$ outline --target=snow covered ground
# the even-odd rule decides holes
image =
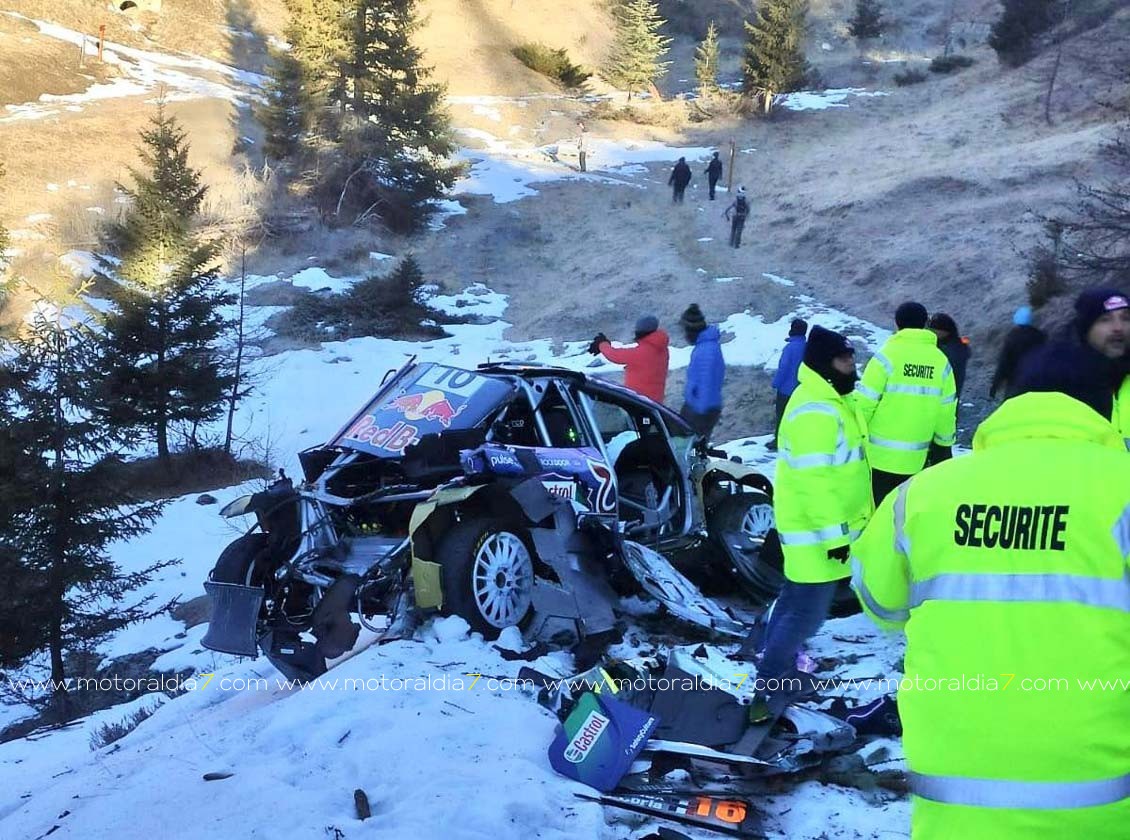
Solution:
[[[174,700],[157,693],[99,713],[62,730],[0,745],[0,787],[11,793],[0,802],[0,837],[129,838],[161,834],[177,838],[233,836],[484,838],[490,837],[623,838],[640,836],[652,822],[616,815],[572,797],[582,787],[552,773],[545,754],[556,722],[527,692],[466,677],[470,673],[513,677],[518,670],[458,619],[432,620],[411,639],[362,651],[310,690],[286,685],[266,660],[242,661],[207,651],[199,645],[206,625],[188,629],[167,616],[124,630],[100,649],[107,659],[154,648],[157,670],[193,672],[199,678]],[[469,367],[488,360],[543,362],[602,375],[620,371],[585,352],[589,340],[558,336],[519,343],[505,339],[508,298],[478,283],[456,293],[433,293],[429,303],[444,315],[474,316],[475,323],[448,325],[450,337],[420,342],[365,337],[253,360],[258,382],[236,416],[237,435],[266,444],[276,464],[297,472],[296,453],[329,437],[407,356]],[[534,185],[566,178],[647,188],[637,180],[645,164],[704,159],[711,150],[589,138],[587,174],[576,170],[574,139],[539,148],[467,128],[462,156],[472,167],[454,192],[490,196],[500,204],[535,195]],[[200,505],[194,493],[172,501],[150,533],[112,549],[124,569],[179,558],[143,591],[159,600],[196,597],[219,551],[236,533],[212,505]],[[127,77],[74,95],[17,106],[6,119],[35,119],[111,97],[145,94],[164,84],[179,96],[214,96],[239,102],[252,95],[263,79],[207,59],[164,55],[108,43],[107,53]],[[800,838],[906,836],[908,823],[904,801],[871,811],[857,791],[809,783],[762,804],[773,817],[775,835]],[[829,622],[810,647],[813,655],[849,660],[837,677],[893,676],[902,650],[860,618]],[[728,365],[773,368],[792,316],[771,322],[749,309],[721,321]],[[812,322],[844,331],[864,349],[874,350],[890,333],[795,293],[794,312]],[[249,277],[249,287],[282,281],[311,290],[341,291],[357,280],[307,265],[289,275]],[[150,705],[157,710],[121,741],[93,752],[89,741],[100,727]],[[765,437],[735,440],[724,448],[772,474],[773,460]],[[786,108],[842,107],[843,100],[861,90],[799,95]],[[511,101],[466,96],[457,102],[492,120]],[[537,669],[565,675],[571,672],[571,656],[558,652],[532,664]],[[369,795],[374,818],[363,823],[355,818],[352,792],[360,787]],[[72,251],[63,262],[77,274],[89,276],[95,257]],[[34,20],[42,34],[77,44],[82,34]],[[212,491],[221,504],[255,487],[251,484]],[[673,369],[688,365],[690,348],[675,348],[670,359]],[[278,307],[252,307],[252,321],[262,326]],[[447,201],[437,222],[466,211],[456,200]],[[729,285],[753,282],[736,276],[714,278]],[[772,283],[793,286],[785,276],[764,274]],[[0,712],[0,725],[23,711]],[[232,774],[206,782],[205,773]],[[503,644],[519,644],[512,632]]]
[[[242,105],[250,98],[258,96],[257,91],[266,80],[263,76],[199,56],[180,56],[133,48],[107,41],[104,45],[103,59],[106,63],[118,66],[125,75],[108,83],[95,83],[82,93],[60,95],[42,94],[37,102],[5,106],[9,116],[0,117],[0,123],[22,120],[40,119],[58,114],[65,110],[78,112],[102,100],[150,94],[162,88],[169,101],[202,97],[220,98]],[[41,34],[80,47],[85,41],[87,50],[96,49],[96,42],[87,34],[45,21],[30,18],[9,10],[3,14],[34,24]]]
[[[9,806],[0,806],[0,834],[34,837],[58,825],[56,837],[130,837],[159,832],[178,837],[204,837],[218,830],[249,837],[267,825],[282,825],[304,837],[334,827],[349,836],[428,837],[449,836],[630,837],[641,821],[606,823],[599,807],[573,799],[577,785],[553,774],[545,757],[555,720],[522,691],[458,690],[304,690],[277,684],[278,674],[266,661],[241,662],[200,647],[205,624],[188,630],[167,616],[124,630],[100,651],[109,658],[152,647],[162,652],[154,668],[215,675],[209,683],[168,702],[117,745],[91,752],[89,738],[101,725],[120,720],[146,700],[104,711],[64,731],[0,746],[0,785],[16,793]],[[458,294],[433,296],[437,310],[499,320],[448,327],[453,337],[419,343],[367,337],[259,359],[264,380],[238,413],[237,428],[250,437],[267,435],[280,462],[292,466],[298,449],[323,441],[374,389],[387,368],[400,365],[406,355],[470,366],[490,358],[543,361],[592,372],[615,371],[584,353],[585,342],[511,342],[504,340],[506,297],[476,285]],[[138,568],[156,560],[181,559],[181,564],[162,571],[144,591],[159,600],[194,597],[219,551],[237,532],[217,515],[218,505],[199,506],[195,493],[173,501],[149,534],[113,549],[124,568]],[[436,621],[414,639],[366,651],[330,673],[334,679],[454,678],[472,672],[513,676],[517,670],[478,637],[467,638],[459,618]],[[872,836],[858,793],[809,783],[779,801],[765,803],[785,837],[816,837],[835,818],[838,837]],[[846,637],[859,661],[839,676],[888,676],[898,653],[860,618],[830,623],[813,645],[814,654],[843,656]],[[789,320],[770,322],[745,311],[728,317],[720,326],[734,338],[725,347],[729,365],[773,365]],[[798,296],[798,311],[813,322],[845,330],[871,348],[886,338],[886,331]],[[771,473],[772,459],[760,437],[726,446]],[[289,279],[298,286],[341,289],[344,281],[309,266]],[[352,790],[364,788],[373,802],[374,819],[363,824],[352,815]],[[570,671],[569,656],[559,653],[534,666],[565,675]],[[898,837],[906,815],[896,807],[884,816],[884,830]],[[220,681],[262,677],[267,683],[241,689],[221,687]],[[254,487],[250,485],[215,491],[221,504]],[[674,350],[672,366],[687,365],[689,352]],[[208,772],[234,773],[230,778],[205,782]],[[72,265],[81,272],[90,261],[72,254]]]

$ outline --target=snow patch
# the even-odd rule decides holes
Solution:
[[[334,293],[341,293],[347,290],[361,278],[354,277],[336,277],[328,273],[325,269],[318,267],[311,267],[302,270],[291,277],[290,281],[295,287],[308,289],[312,291],[320,291],[327,290]]]
[[[763,273],[762,276],[767,279],[776,284],[788,287],[795,287],[795,282],[783,277],[770,273]]]
[[[865,97],[888,96],[888,92],[878,91],[870,91],[860,88],[846,88],[842,89],[829,89],[818,91],[803,91],[782,95],[777,98],[778,104],[791,111],[824,110],[831,108],[844,108],[848,107],[845,101],[850,96]]]

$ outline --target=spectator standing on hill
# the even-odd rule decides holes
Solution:
[[[730,246],[734,248],[740,247],[743,228],[749,212],[749,203],[744,186],[739,186],[733,202],[724,212],[724,218],[731,223]]]
[[[776,399],[775,403],[776,415],[774,440],[766,447],[771,451],[776,451],[780,425],[788,401],[798,384],[798,372],[804,357],[806,344],[807,322],[799,318],[792,321],[784,350],[782,352],[772,384],[776,392]]]
[[[1017,376],[1021,360],[1030,352],[1046,342],[1047,336],[1042,330],[1032,324],[1032,311],[1030,307],[1025,306],[1016,310],[1013,317],[1013,327],[1005,337],[990,388],[990,398],[995,398],[999,393],[1003,400],[1013,395]]]
[[[943,313],[935,313],[930,320],[928,326],[938,337],[938,347],[949,361],[954,373],[957,398],[961,398],[968,363],[971,353],[968,339],[961,336],[955,321],[950,315]]]
[[[723,168],[722,163],[719,157],[719,153],[715,151],[707,168],[704,172],[708,177],[709,193],[709,200],[714,202],[716,186],[721,177]]]
[[[695,431],[709,440],[720,415],[725,367],[720,345],[720,333],[717,326],[708,324],[698,304],[691,304],[684,312],[680,320],[687,342],[693,347],[688,369],[681,415]]]
[[[668,185],[673,187],[673,203],[683,203],[685,191],[692,179],[692,172],[684,157],[680,157],[678,161],[673,168],[668,183]]]
[[[667,333],[659,327],[658,319],[653,315],[647,315],[638,319],[635,325],[635,344],[622,347],[614,347],[603,333],[596,335],[588,351],[594,355],[601,355],[608,361],[625,366],[624,382],[626,387],[659,403],[664,402],[669,363],[669,338]]]

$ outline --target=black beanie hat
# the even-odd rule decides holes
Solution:
[[[851,343],[845,336],[815,324],[809,333],[807,341],[803,360],[806,365],[824,378],[828,378],[832,369],[832,362],[836,357],[848,354],[854,354],[854,349]]]
[[[945,313],[936,313],[929,319],[928,326],[931,328],[941,330],[955,336],[959,335],[959,331],[955,321],[951,316]]]
[[[790,337],[801,336],[805,336],[808,328],[808,324],[805,320],[797,318],[792,321],[791,324],[789,334]]]
[[[1043,345],[1031,351],[1024,357],[1016,380],[1015,395],[1033,392],[1058,392],[1073,398],[1089,406],[1108,420],[1112,417],[1113,393],[1110,385],[1109,360],[1087,347],[1067,340]]]
[[[928,318],[927,310],[922,304],[915,302],[905,302],[898,307],[895,316],[896,325],[898,329],[922,329],[926,327]]]
[[[694,303],[689,306],[683,313],[680,319],[680,324],[688,331],[697,333],[705,329],[707,325],[706,320],[698,304]]]
[[[1078,333],[1081,339],[1085,340],[1088,332],[1097,320],[1106,313],[1120,309],[1130,308],[1130,301],[1121,291],[1111,288],[1096,288],[1087,290],[1081,293],[1076,300],[1074,306],[1076,314],[1075,322]]]

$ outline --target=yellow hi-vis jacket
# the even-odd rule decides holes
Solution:
[[[1060,393],[1031,393],[1008,400],[976,432],[973,455],[948,461],[908,480],[887,498],[852,551],[853,586],[868,613],[882,626],[906,628],[905,674],[898,697],[912,795],[912,836],[916,840],[1109,838],[1130,837],[1130,455],[1110,423],[1090,408]]]
[[[900,475],[913,475],[923,469],[931,442],[947,447],[955,443],[957,401],[955,379],[950,364],[937,345],[937,337],[931,330],[903,329],[894,334],[868,363],[856,390],[856,398],[868,428],[867,456],[872,469]]]
[[[1115,396],[1114,404],[1113,421],[1127,448],[1130,449],[1130,377],[1126,377],[1123,381],[1120,388]]]
[[[789,399],[779,430],[774,505],[776,521],[784,556],[784,571],[788,580],[804,583],[828,582],[850,577],[848,563],[828,558],[827,550],[845,546],[859,535],[873,510],[869,469],[863,447],[865,431],[852,397],[840,396],[833,387],[805,364],[798,371],[799,384]]]

